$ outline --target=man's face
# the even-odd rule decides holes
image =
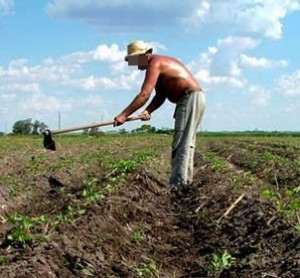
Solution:
[[[131,66],[135,66],[137,65],[139,70],[143,70],[147,69],[148,65],[148,57],[145,55],[135,55],[137,56],[132,56],[128,57],[128,65]]]

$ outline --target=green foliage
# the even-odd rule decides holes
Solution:
[[[7,263],[8,261],[6,257],[2,255],[0,255],[0,266]]]
[[[69,205],[66,210],[66,211],[61,212],[57,215],[55,220],[54,223],[55,226],[59,226],[65,222],[71,222],[81,215],[83,215],[84,214],[86,210],[84,209],[78,208],[80,207],[74,208],[73,206]]]
[[[9,197],[14,197],[16,196],[25,189],[26,186],[22,183],[21,182],[17,182],[17,183],[13,185],[14,186],[10,189],[9,193]]]
[[[204,157],[209,160],[210,160],[212,169],[218,171],[222,171],[227,170],[228,166],[227,165],[221,157],[220,157],[215,153],[211,151],[207,151],[204,153]]]
[[[229,254],[227,250],[224,251],[224,252],[217,254],[213,254],[210,262],[209,271],[214,272],[221,272],[226,269],[230,268],[235,262],[236,259],[231,255]]]
[[[89,203],[95,203],[105,198],[104,194],[98,189],[98,179],[94,178],[95,179],[88,180],[84,180],[83,182],[83,186],[82,197]]]
[[[29,119],[21,120],[18,121],[14,123],[13,128],[13,130],[12,130],[14,134],[19,134],[26,135],[31,134],[36,135],[40,133],[43,130],[47,128],[47,125],[44,123],[37,120],[35,120],[32,124],[32,120],[30,117]]]
[[[9,217],[8,221],[16,226],[8,233],[6,237],[9,243],[12,244],[19,244],[23,247],[24,247],[30,243],[35,235],[32,231],[37,226],[47,222],[48,218],[47,217],[43,215],[39,217],[32,217],[20,215],[16,213],[15,213]]]
[[[135,243],[135,244],[139,246],[144,239],[144,235],[142,231],[140,230],[136,230],[135,232],[134,230],[133,236],[133,240]]]
[[[268,198],[274,201],[275,204],[278,212],[279,213],[285,217],[293,221],[293,219],[298,219],[300,210],[300,199],[299,195],[300,191],[300,186],[297,187],[289,189],[287,189],[282,193],[278,190],[271,188],[269,188],[265,190],[261,193],[262,197]],[[298,229],[297,227],[296,225],[296,229]]]
[[[143,125],[136,129],[132,130],[132,133],[155,133],[156,129],[157,128],[150,126],[152,125],[144,124]]]
[[[133,269],[139,277],[145,278],[152,277],[159,277],[159,270],[157,265],[155,261],[151,260],[147,263],[143,263],[133,268]]]
[[[13,133],[18,134],[28,135],[29,134],[32,132],[32,126],[31,119],[27,119],[25,120],[20,120],[14,123],[13,128]]]
[[[125,159],[123,159],[116,162],[111,162],[110,164],[110,168],[112,169],[116,169],[118,173],[123,173],[132,172],[136,170],[137,170],[138,166],[137,162],[133,161],[135,160]]]

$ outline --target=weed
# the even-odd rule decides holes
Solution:
[[[57,215],[55,220],[54,223],[55,226],[58,226],[64,223],[65,222],[71,222],[76,218],[81,215],[85,213],[85,209],[75,208],[70,205],[67,208],[66,212],[61,212]]]
[[[96,203],[96,202],[104,199],[105,197],[99,190],[97,186],[98,182],[98,179],[94,178],[95,179],[88,180],[84,180],[83,182],[83,186],[82,197],[89,203]]]
[[[134,230],[133,239],[133,240],[138,246],[142,244],[141,243],[144,239],[144,235],[142,231],[140,230],[136,230],[135,232]]]
[[[132,172],[136,170],[137,170],[138,166],[137,162],[133,160],[126,159],[122,159],[117,162],[113,162],[110,164],[110,168],[113,169],[117,169],[118,173],[123,173]]]
[[[152,150],[144,150],[142,151],[137,151],[133,152],[133,154],[132,155],[134,160],[138,163],[144,163],[149,159],[152,157],[154,157],[158,155],[158,153],[156,151]]]
[[[8,261],[6,257],[2,255],[0,255],[0,265],[6,264]]]
[[[143,263],[133,268],[133,269],[139,277],[145,278],[152,277],[159,277],[159,270],[157,265],[155,261],[151,260],[147,263]]]
[[[53,163],[49,166],[49,169],[53,170],[52,171],[61,169],[67,166],[72,164],[73,163],[73,159],[72,158],[65,155],[61,155],[60,158],[60,160]]]
[[[212,166],[210,167],[214,170],[218,171],[222,171],[227,170],[228,166],[226,164],[218,155],[211,151],[206,151],[204,154],[205,158],[209,160],[210,160]]]
[[[48,219],[46,216],[34,217],[25,216],[15,213],[7,219],[11,224],[16,224],[16,227],[15,227],[8,233],[6,237],[9,243],[12,244],[20,244],[23,248],[27,245],[32,241],[33,237],[38,237],[38,233],[37,235],[32,232],[33,228],[34,228],[48,221]]]
[[[287,189],[284,193],[280,193],[279,190],[276,190],[271,188],[267,189],[262,192],[262,196],[268,198],[273,199],[275,203],[278,212],[287,218],[298,218],[298,213],[300,210],[300,201],[299,196],[300,190],[300,186],[291,189]]]
[[[230,268],[235,262],[236,259],[232,256],[229,254],[227,250],[224,251],[224,252],[217,254],[213,254],[212,257],[209,268],[209,271],[214,272],[221,272],[226,269]]]
[[[23,183],[19,182],[17,183],[10,189],[9,193],[9,197],[13,197],[17,196],[20,192],[24,190],[26,187]]]

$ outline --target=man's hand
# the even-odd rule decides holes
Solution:
[[[145,110],[138,116],[140,117],[142,121],[149,121],[151,118],[151,114],[146,110]]]
[[[119,115],[114,118],[114,122],[113,126],[116,127],[114,126],[119,126],[123,124],[127,119],[127,117],[122,114]]]

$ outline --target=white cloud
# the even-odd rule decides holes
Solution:
[[[122,51],[120,50],[118,45],[114,44],[110,45],[112,46],[105,45],[101,45],[97,47],[93,54],[93,58],[97,61],[98,61],[119,62],[120,60],[123,61],[126,54],[126,51]]]
[[[71,100],[61,100],[57,98],[54,96],[49,96],[41,93],[37,93],[28,98],[23,102],[20,105],[21,110],[25,112],[43,112],[41,113],[49,112],[58,111],[60,110],[67,111],[71,110],[73,105]]]
[[[212,47],[209,47],[207,51],[201,54],[198,58],[191,62],[188,66],[195,74],[199,81],[209,88],[211,85],[220,84],[225,84],[234,88],[242,88],[245,86],[246,82],[242,75],[241,69],[239,67],[239,61],[240,57],[243,53],[256,47],[259,45],[260,41],[247,37],[238,37],[230,36],[226,38],[218,40],[217,45]]]
[[[286,67],[288,64],[286,60],[272,60],[265,58],[258,58],[242,54],[240,57],[240,65],[244,67],[260,68],[267,69],[281,67]]]
[[[79,80],[75,80],[75,84],[85,90],[89,90],[102,89],[106,90],[108,89],[112,89],[117,87],[115,83],[115,82],[108,78],[104,77],[98,77],[98,78],[91,75],[91,76]]]
[[[196,3],[192,0],[188,0],[175,2],[171,0],[164,0],[159,2],[159,6],[156,1],[148,0],[141,1],[137,0],[121,0],[99,1],[88,0],[84,1],[78,0],[52,0],[47,3],[46,10],[50,15],[60,17],[71,17],[91,24],[102,30],[118,32],[131,32],[151,30],[158,26],[173,26],[180,22],[180,18],[189,14],[193,9]]]
[[[27,83],[29,84],[24,83],[22,84],[18,83],[14,83],[12,84],[4,85],[0,85],[0,94],[1,92],[10,93],[16,93],[25,92],[34,94],[35,93],[39,93],[40,91],[40,87],[38,83]]]
[[[0,0],[0,16],[8,15],[12,13],[13,13],[14,5],[14,0]]]
[[[277,39],[282,37],[283,31],[282,20],[290,13],[300,10],[300,4],[299,0],[226,0],[202,0],[194,11],[191,22],[195,26],[201,26],[216,25],[221,33],[229,29],[232,34],[247,35],[252,35]]]
[[[252,103],[257,104],[255,105],[265,106],[269,103],[271,96],[271,95],[270,91],[258,85],[253,85],[251,86],[250,86],[249,90],[252,101]]]
[[[2,105],[4,101],[5,102],[11,101],[17,98],[17,94],[13,93],[5,94],[2,94],[1,92],[0,97],[2,100]]]
[[[131,32],[150,30],[156,27],[174,26],[182,24],[190,26],[193,30],[198,29],[212,25],[222,33],[230,31],[236,35],[253,35],[277,39],[281,37],[283,32],[282,21],[288,14],[300,10],[300,5],[299,0],[203,0],[196,1],[190,0],[181,1],[160,0],[158,6],[157,2],[150,0],[139,1],[139,0],[122,0],[99,1],[88,0],[84,1],[78,0],[53,0],[48,2],[46,9],[49,14],[55,16],[76,18],[77,19],[97,26],[97,28],[118,32],[126,31],[126,33]]]
[[[283,94],[289,96],[300,96],[300,70],[298,70],[289,75],[284,75],[280,77],[277,81],[278,90]]]
[[[19,60],[14,60],[10,62],[7,68],[0,68],[0,76],[2,80],[14,82],[21,81],[38,81],[36,82],[46,81],[63,80],[68,79],[70,75],[79,70],[79,65],[74,65],[63,63],[55,62],[50,59],[45,60],[44,64],[33,66],[29,66],[28,60],[24,59],[17,59]]]

